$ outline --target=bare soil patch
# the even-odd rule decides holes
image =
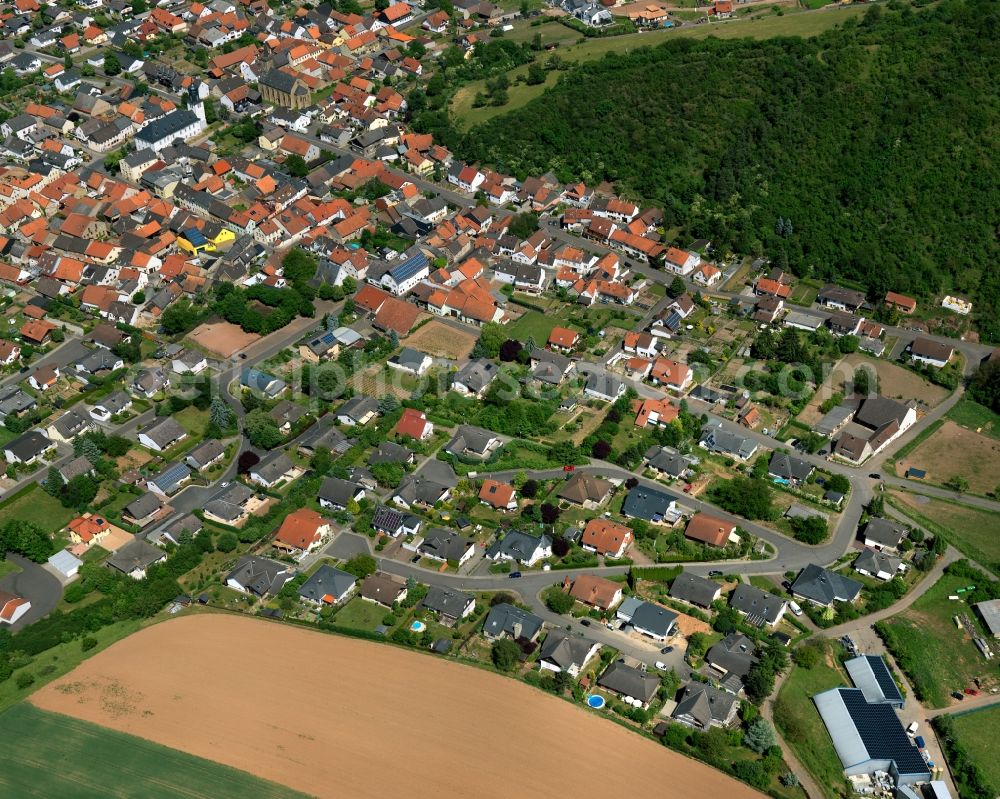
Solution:
[[[603,758],[586,756],[586,752],[614,753],[614,759],[628,764],[629,791],[637,794],[680,799],[704,793],[740,799],[763,796],[745,785],[581,709],[515,681],[485,671],[384,645],[344,638],[236,616],[201,614],[174,619],[144,630],[117,643],[35,694],[30,700],[39,707],[81,718],[238,768],[320,797],[539,797],[620,794],[622,774]],[[269,653],[265,657],[245,658],[245,652]]]
[[[189,334],[188,339],[204,349],[222,358],[229,358],[261,339],[259,335],[245,332],[238,326],[228,322],[220,321],[202,324]]]
[[[438,320],[432,320],[424,325],[404,339],[403,344],[433,356],[458,360],[468,358],[478,338],[470,331],[464,331]]]
[[[928,482],[943,483],[956,476],[967,479],[972,493],[985,494],[994,490],[1000,478],[1000,440],[985,436],[946,420],[939,429],[897,464],[897,472],[904,475],[910,467],[926,470]]]

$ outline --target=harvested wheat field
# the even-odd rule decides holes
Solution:
[[[467,358],[471,352],[478,337],[470,331],[464,331],[445,322],[436,320],[431,320],[412,333],[403,340],[403,344],[433,356],[458,360]]]
[[[897,464],[897,474],[905,474],[910,467],[926,470],[926,481],[936,483],[945,483],[955,477],[966,478],[973,493],[986,494],[996,489],[1000,467],[1000,440],[961,427],[947,419],[942,426]]]
[[[36,706],[93,722],[231,766],[318,797],[539,797],[619,794],[623,772],[613,764],[627,762],[629,790],[636,794],[680,799],[702,794],[744,799],[762,796],[744,784],[529,686],[488,672],[393,647],[234,616],[192,615],[157,624],[117,643],[31,697]]]
[[[188,339],[208,351],[222,358],[229,358],[238,352],[246,348],[260,339],[260,335],[245,332],[237,325],[228,322],[218,321],[200,325],[188,335]]]

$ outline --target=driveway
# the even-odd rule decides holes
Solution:
[[[7,575],[0,580],[0,590],[7,591],[28,599],[31,603],[30,610],[9,628],[15,631],[46,616],[55,608],[62,596],[62,586],[59,580],[42,566],[16,554],[10,553],[6,557],[21,568],[20,572]]]

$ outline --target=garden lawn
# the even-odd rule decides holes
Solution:
[[[968,399],[963,398],[945,415],[957,424],[995,438],[1000,438],[1000,416],[987,407]]]
[[[0,505],[0,517],[3,521],[16,520],[31,522],[52,533],[62,529],[77,514],[71,509],[64,508],[60,502],[41,489],[37,483],[33,483],[28,490],[16,494],[10,499]]]
[[[558,320],[552,317],[544,315],[536,311],[528,310],[524,315],[509,327],[507,332],[511,338],[523,342],[532,337],[538,346],[544,346],[547,341],[552,330],[556,325]]]
[[[971,558],[994,570],[1000,566],[1000,524],[995,513],[944,500],[921,497],[927,501],[918,502],[916,495],[896,490],[888,492],[891,503],[933,534],[942,533],[949,542]]]
[[[332,620],[335,625],[369,631],[373,631],[382,623],[382,619],[390,612],[387,608],[373,602],[370,602],[359,597],[355,597],[345,604],[335,615]]]
[[[20,704],[0,715],[0,723],[10,738],[19,740],[18,746],[5,746],[0,754],[0,794],[7,796],[72,797],[79,799],[142,796],[148,799],[173,799],[179,796],[241,799],[248,796],[270,799],[303,796],[297,792],[235,769],[87,722],[39,710],[28,704]]]
[[[951,702],[949,693],[972,684],[975,678],[983,678],[985,690],[990,688],[988,674],[995,674],[995,669],[988,666],[966,632],[957,628],[953,616],[966,614],[977,626],[980,622],[967,603],[948,599],[956,590],[970,584],[967,577],[945,575],[906,611],[881,623],[878,627],[901,669],[905,671],[917,695],[925,705],[936,708],[947,707]]]
[[[988,708],[954,716],[953,721],[955,732],[959,741],[966,749],[971,760],[976,763],[985,774],[990,785],[1000,787],[1000,760],[996,756],[996,744],[997,732],[1000,728],[1000,706]]]
[[[794,666],[782,685],[774,704],[774,719],[785,740],[812,775],[826,797],[832,799],[843,793],[837,789],[844,784],[843,768],[832,741],[812,700],[813,696],[831,688],[849,685],[845,675],[835,665],[834,651],[830,650],[827,661],[822,661],[811,669]]]

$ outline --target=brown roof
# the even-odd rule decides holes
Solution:
[[[579,336],[577,332],[563,327],[555,326],[552,330],[548,339],[548,343],[559,347],[570,348],[574,346]]]
[[[911,345],[911,351],[913,355],[935,360],[946,361],[950,360],[953,353],[953,348],[949,345],[924,338],[915,338]]]
[[[485,479],[479,494],[479,499],[489,504],[494,507],[503,509],[507,508],[514,496],[515,490],[512,485],[491,479]]]
[[[609,481],[582,473],[576,473],[567,480],[565,485],[557,494],[561,498],[581,504],[586,501],[601,502],[611,491],[612,485]]]
[[[581,602],[603,608],[609,608],[613,602],[616,594],[622,588],[621,584],[594,575],[582,574],[576,578],[570,591],[570,595]]]
[[[716,518],[704,513],[699,512],[693,516],[689,522],[685,531],[686,537],[714,546],[725,546],[731,534],[735,531],[736,525],[732,523]]]
[[[306,549],[314,543],[319,536],[318,529],[329,522],[322,515],[310,509],[302,508],[288,515],[276,534],[275,540],[295,549]]]
[[[623,542],[630,542],[632,538],[632,533],[631,529],[621,524],[602,518],[594,518],[586,525],[581,540],[582,545],[593,547],[600,554],[617,554],[621,548]]]
[[[373,324],[376,328],[389,331],[394,331],[401,336],[409,333],[413,326],[419,314],[419,310],[416,306],[392,297],[388,297],[374,317]]]
[[[383,573],[377,573],[365,579],[361,588],[361,597],[373,600],[385,605],[392,605],[397,599],[400,593],[406,586],[405,580],[400,577]]]

